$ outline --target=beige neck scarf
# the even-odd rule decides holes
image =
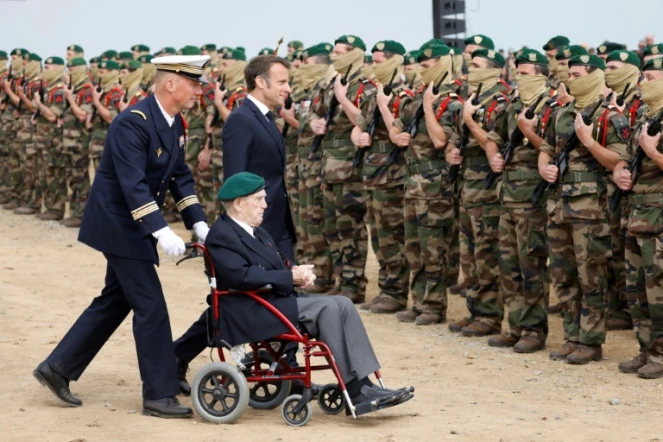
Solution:
[[[468,81],[471,91],[477,91],[479,84],[482,84],[482,91],[484,92],[489,90],[495,86],[499,80],[501,73],[501,68],[479,68],[469,67]]]
[[[123,88],[128,91],[132,91],[134,89],[139,86],[142,79],[143,73],[142,69],[136,69],[136,70],[127,74],[119,76]]]
[[[20,58],[16,58],[10,62],[10,67],[12,72],[14,76],[18,76],[18,72],[22,70],[23,63],[22,65],[23,60]]]
[[[232,85],[239,82],[244,83],[244,70],[247,64],[248,63],[244,61],[238,60],[233,64],[227,67],[220,70],[220,76],[225,75],[225,81],[226,85]]]
[[[605,80],[608,87],[614,91],[618,95],[622,94],[626,87],[626,86],[631,85],[630,89],[634,88],[640,76],[640,70],[635,66],[630,64],[626,64],[616,70],[605,72]]]
[[[441,56],[437,62],[428,68],[422,69],[421,74],[422,80],[425,85],[429,85],[431,82],[437,84],[441,80],[445,73],[448,73],[444,82],[448,83],[452,80],[451,75],[452,64],[450,55],[444,55],[446,56]]]
[[[325,76],[330,66],[326,64],[302,64],[294,75],[294,83],[299,91],[304,91],[309,89],[312,87]]]
[[[640,83],[642,100],[648,105],[645,115],[647,119],[654,117],[663,107],[663,77],[653,81]]]
[[[557,79],[566,86],[568,87],[569,85],[569,66],[567,65],[558,65],[556,76]]]
[[[576,100],[575,107],[579,110],[583,109],[596,101],[597,98],[602,95],[605,81],[605,76],[603,70],[598,69],[587,75],[569,81],[569,92]]]
[[[364,52],[358,48],[354,48],[350,51],[341,55],[332,55],[331,58],[335,70],[342,75],[345,76],[351,65],[352,69],[348,76],[351,76],[363,68],[364,64]]]
[[[70,84],[77,90],[79,86],[83,85],[88,79],[87,72],[87,68],[84,66],[79,66],[70,68]]]
[[[547,78],[543,75],[525,75],[517,74],[516,81],[521,99],[525,106],[530,106],[546,89],[546,84]]]
[[[421,73],[420,73],[422,69],[420,65],[416,64],[414,69],[410,69],[410,70],[405,72],[405,78],[407,83],[411,85],[413,85],[417,84],[422,81],[421,77]]]
[[[154,79],[156,72],[156,65],[155,65],[151,63],[143,63],[142,66],[143,73],[142,78],[142,83],[145,84],[149,84]]]
[[[378,82],[386,86],[388,85],[392,77],[395,78],[399,77],[402,73],[404,58],[403,56],[397,54],[381,63],[373,65],[373,70],[376,78]],[[396,76],[394,76],[394,71],[396,71]]]
[[[557,74],[558,70],[561,65],[559,65],[558,61],[555,56],[551,56],[553,57],[548,57],[549,64],[548,64],[550,71],[553,75],[554,76]]]
[[[33,80],[34,79],[40,74],[41,70],[41,63],[37,61],[29,61],[24,67],[24,73],[25,77],[29,80]]]
[[[114,87],[118,84],[119,76],[119,70],[110,70],[102,75],[101,76],[101,86],[104,92],[108,92]]]
[[[65,66],[56,65],[58,66],[53,66],[49,69],[43,71],[42,75],[42,79],[46,82],[46,84],[50,85],[59,80],[63,77],[65,70]]]

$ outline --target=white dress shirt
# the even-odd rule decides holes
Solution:
[[[168,123],[168,124],[171,128],[174,122],[175,118],[176,117],[171,117],[165,110],[160,103],[155,93],[155,98],[156,102],[164,117]]]
[[[271,111],[270,110],[266,105],[249,94],[247,97],[250,100],[255,104],[268,121],[270,120],[266,117],[266,114]]]
[[[243,222],[236,219],[232,217],[229,217],[234,221],[241,227],[250,235],[255,238],[253,230],[253,227],[252,227],[246,223]]]

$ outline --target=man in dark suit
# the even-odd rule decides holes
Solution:
[[[102,252],[107,261],[105,284],[100,296],[95,298],[51,354],[32,373],[60,399],[71,406],[80,406],[83,402],[69,391],[69,381],[78,379],[97,353],[133,309],[133,328],[143,389],[143,413],[163,417],[190,417],[193,410],[178,403],[179,384],[167,307],[155,267],[159,262],[156,247],[157,242],[168,255],[182,255],[185,249],[184,241],[169,228],[160,210],[169,189],[186,226],[203,241],[209,230],[201,207],[195,194],[192,175],[184,160],[186,141],[186,125],[179,112],[193,106],[200,97],[203,67],[209,60],[209,56],[171,57],[156,58],[152,61],[157,67],[155,94],[121,113],[110,126],[103,154],[85,210],[79,235],[80,241]]]
[[[270,284],[274,289],[262,295],[294,324],[301,324],[310,335],[326,343],[331,349],[353,404],[389,397],[400,403],[412,397],[403,390],[387,390],[373,385],[367,377],[380,368],[359,314],[351,301],[343,296],[296,296],[294,286],[305,288],[312,285],[315,279],[311,265],[293,267],[280,252],[268,232],[260,226],[267,208],[265,182],[262,178],[249,172],[241,172],[225,181],[219,194],[226,211],[212,227],[205,243],[215,269],[217,289],[254,290]],[[219,300],[220,318],[215,339],[224,340],[232,346],[268,339],[288,331],[287,327],[266,309],[244,294],[223,296]],[[208,309],[174,345],[178,357],[187,363],[205,349],[211,332],[208,319],[212,317]]]
[[[242,105],[230,114],[224,126],[223,137],[223,161],[224,181],[239,172],[246,171],[254,173],[264,178],[266,182],[266,198],[268,205],[263,226],[276,242],[278,248],[293,262],[295,232],[285,185],[285,145],[281,134],[274,121],[274,117],[270,109],[283,105],[290,91],[288,80],[290,64],[285,60],[272,54],[254,57],[248,64],[245,70],[245,77],[248,94]]]

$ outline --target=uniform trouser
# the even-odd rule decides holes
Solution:
[[[203,150],[206,140],[206,135],[192,135],[190,134],[186,149],[186,153],[187,163],[192,173],[194,181],[196,193],[202,206],[208,221],[215,220],[217,215],[216,208],[216,192],[214,191],[213,172],[211,164],[205,169],[201,171],[198,167],[198,161],[197,156]]]
[[[323,206],[323,195],[320,187],[320,183],[314,178],[309,177],[300,181],[299,203],[300,207],[299,215],[300,219],[300,224],[304,232],[302,243],[304,251],[304,261],[309,264],[313,264],[316,277],[321,285],[330,287],[334,285],[334,275],[331,254],[325,235],[325,214]]]
[[[11,171],[9,163],[10,159],[10,153],[11,149],[9,144],[10,140],[9,136],[10,134],[10,129],[13,124],[9,123],[0,123],[0,193],[8,196],[12,186]]]
[[[301,225],[300,207],[299,182],[286,182],[286,188],[288,197],[297,240],[295,247],[296,257],[296,262],[303,262],[304,256],[304,247],[303,242],[299,239],[304,237],[303,228]]]
[[[365,275],[368,241],[368,233],[366,227],[366,202],[363,190],[363,183],[355,180],[341,183],[324,184],[323,190],[325,223],[325,234],[331,253],[335,273],[339,276],[341,281],[340,286],[341,290],[361,295],[365,295],[367,280]]]
[[[499,257],[500,279],[505,307],[509,310],[508,319],[511,335],[518,337],[532,335],[543,341],[547,338],[548,328],[547,313],[548,297],[547,266],[548,253],[546,239],[546,231],[547,215],[543,207],[509,207],[502,204],[499,223]]]
[[[628,303],[626,297],[625,252],[625,244],[626,228],[622,226],[622,219],[625,214],[622,209],[626,206],[626,201],[625,200],[618,210],[610,214],[610,225],[612,241],[612,258],[610,262],[608,277],[608,289],[609,309],[608,313],[609,317],[631,321]]]
[[[101,293],[82,314],[48,358],[49,365],[58,373],[70,380],[78,380],[98,352],[131,311],[133,311],[133,329],[141,378],[143,382],[143,398],[148,399],[159,399],[179,394],[179,387],[173,342],[166,304],[159,279],[154,264],[146,261],[132,259],[105,254],[107,268],[104,288]]]
[[[68,197],[70,205],[70,214],[72,218],[82,218],[83,214],[90,190],[90,183],[89,168],[90,164],[89,147],[89,143],[82,144],[75,142],[74,144],[68,145],[63,153],[64,155],[68,180],[68,185],[71,192]]]
[[[62,146],[60,142],[55,141],[47,145],[41,145],[39,151],[40,160],[39,163],[40,169],[39,176],[46,212],[63,217],[67,198],[67,177],[65,165],[65,158],[62,152]]]
[[[42,200],[42,195],[38,172],[39,168],[38,163],[37,144],[33,141],[21,145],[21,157],[23,180],[23,192],[20,199],[21,205],[39,211],[41,210]]]
[[[646,351],[650,356],[653,362],[663,363],[663,237],[636,237],[626,234],[626,293],[634,326],[641,351]]]
[[[414,311],[446,315],[448,303],[446,292],[447,288],[449,265],[449,252],[455,236],[454,227],[454,212],[453,201],[444,199],[414,199],[406,198],[404,205],[404,219],[405,251],[411,274],[411,291],[414,296]],[[407,298],[399,300],[403,305],[407,302]]]
[[[212,177],[213,188],[218,192],[223,183],[223,153],[220,140],[217,142],[215,137],[215,145],[211,155]],[[208,222],[210,226],[213,224],[216,219],[223,211],[223,207],[217,197],[215,200],[215,215],[212,219],[208,217]]]
[[[22,195],[23,183],[23,176],[21,170],[21,161],[20,146],[15,143],[15,139],[16,131],[13,130],[10,137],[8,137],[9,149],[9,153],[8,164],[10,188],[8,192],[10,198],[18,203]]]
[[[449,265],[447,283],[448,288],[459,283],[460,263],[460,249],[459,242],[460,220],[459,214],[460,210],[458,199],[454,199],[454,224],[452,232],[453,238],[449,251]]]
[[[405,193],[403,185],[378,189],[365,189],[368,221],[371,240],[371,245],[380,266],[378,274],[378,284],[381,296],[387,296],[404,305],[407,303],[409,278],[410,274],[408,262],[406,260],[404,244],[405,240],[404,211],[404,197]]]
[[[499,204],[486,204],[482,206],[468,208],[461,205],[460,210],[460,264],[467,282],[466,305],[472,319],[482,322],[494,328],[500,328],[504,313],[499,291],[499,276],[498,233],[500,208]]]
[[[547,235],[550,261],[549,268],[552,285],[560,301],[565,304],[563,326],[566,340],[587,345],[599,345],[604,343],[606,338],[605,317],[605,310],[607,302],[607,283],[608,263],[611,253],[611,239],[608,221],[582,220],[567,220],[563,222],[558,222],[549,215],[547,227]]]
[[[299,227],[297,234],[297,241],[298,247],[301,247],[301,253],[300,262],[304,264],[310,264],[312,256],[310,248],[306,222],[307,198],[307,190],[306,180],[303,176],[297,183],[298,204],[297,219],[295,222]],[[324,234],[322,240],[324,245]],[[317,186],[319,191],[319,183]],[[322,203],[321,198],[319,203]],[[315,185],[315,179],[314,181],[313,185]]]

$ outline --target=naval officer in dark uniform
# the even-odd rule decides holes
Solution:
[[[195,194],[192,175],[184,160],[187,137],[186,123],[179,112],[192,106],[200,99],[204,67],[209,61],[209,56],[169,56],[152,59],[152,63],[156,65],[155,94],[122,112],[112,123],[109,129],[102,159],[91,190],[80,228],[79,240],[104,254],[107,261],[105,287],[79,318],[55,349],[32,373],[60,399],[71,406],[80,406],[83,402],[69,391],[69,381],[77,381],[97,353],[133,309],[133,328],[143,389],[143,413],[163,417],[190,417],[193,411],[177,401],[179,387],[172,336],[166,304],[155,266],[159,263],[156,247],[157,243],[167,255],[182,255],[185,250],[185,242],[170,229],[160,212],[168,189],[172,194],[187,229],[192,229],[203,242],[209,230],[202,208]]]

